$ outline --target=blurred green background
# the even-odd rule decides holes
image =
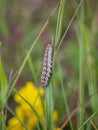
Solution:
[[[12,75],[14,75],[19,69],[27,52],[30,47],[47,19],[50,18],[49,23],[47,27],[41,35],[39,40],[36,45],[35,45],[30,58],[33,64],[33,68],[29,67],[29,60],[23,71],[17,83],[16,87],[18,88],[23,85],[28,81],[32,81],[36,86],[39,86],[39,82],[41,71],[42,58],[45,44],[53,38],[51,37],[55,35],[57,17],[58,9],[51,18],[50,16],[55,7],[58,5],[59,1],[57,0],[0,0],[0,40],[1,44],[0,49],[0,53],[4,67],[5,72],[10,83],[11,74]],[[64,82],[64,86],[66,90],[66,95],[68,99],[68,101],[69,107],[71,111],[75,108],[78,100],[78,94],[79,96],[78,90],[79,84],[78,80],[79,74],[79,55],[78,40],[76,32],[78,20],[79,20],[80,10],[77,15],[73,21],[69,29],[59,50],[55,60],[54,72],[54,83],[55,101],[55,106],[58,110],[62,120],[63,120],[62,113],[67,113],[64,109],[64,103],[62,100],[62,96],[60,95],[61,89],[60,84],[60,75],[59,71],[57,71],[59,67],[62,68],[62,78]],[[94,70],[96,73],[96,80],[98,76],[98,50],[97,52],[98,46],[98,1],[96,0],[90,1],[92,0],[84,0],[84,23],[89,32],[89,35],[90,45],[95,63]],[[79,0],[68,0],[66,5],[63,26],[63,30],[62,35],[67,27],[79,3]],[[34,76],[31,69],[33,69],[34,69],[36,75]],[[85,86],[87,86],[86,82],[85,80]],[[60,109],[58,105],[58,104],[60,104]]]

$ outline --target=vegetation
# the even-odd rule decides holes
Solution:
[[[98,91],[97,82],[98,72],[97,65],[98,67],[97,46],[97,38],[98,31],[97,26],[98,22],[98,18],[97,14],[98,10],[97,0],[92,1],[88,0],[72,1],[74,0],[66,1],[68,0],[54,1],[47,0],[45,1],[35,0],[21,1],[17,0],[17,1],[8,0],[8,1],[1,0],[0,15],[0,58],[0,126],[1,130],[68,130],[98,130]],[[48,84],[47,88],[43,88],[40,84],[41,65],[42,63],[43,53],[45,46],[48,42],[52,42],[54,48],[53,57],[53,65],[52,74]]]

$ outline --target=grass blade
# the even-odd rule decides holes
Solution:
[[[31,56],[30,55],[28,59],[28,63],[30,70],[30,71],[32,74],[34,78],[34,82],[37,83],[36,71],[33,64]]]
[[[68,25],[66,30],[65,31],[63,35],[57,48],[56,52],[57,54],[58,49],[59,49],[67,33],[69,28],[71,25],[75,17],[78,12],[81,5],[83,1],[84,0],[81,0],[73,15]]]
[[[65,13],[64,12],[65,10],[66,0],[62,0],[60,4],[59,9],[57,21],[56,31],[55,40],[55,44],[57,48],[59,42],[61,38],[62,29],[63,23],[63,18]]]
[[[4,72],[1,60],[1,57],[0,59],[0,85],[1,83],[0,88],[0,111],[3,109],[6,103],[6,99],[7,85],[8,85],[6,75],[5,77],[5,72]]]
[[[53,110],[54,106],[53,97],[53,92],[52,88],[53,90],[52,86],[51,81],[49,85],[45,90],[45,97],[46,101],[45,99],[46,104],[45,102],[46,108],[46,119],[47,123],[46,121],[47,125],[47,130],[54,130],[53,125]]]
[[[94,112],[82,125],[82,126],[80,126],[79,130],[81,130],[82,127],[84,127],[84,125],[85,125],[96,116],[97,112]],[[97,130],[96,126],[95,129],[96,130]]]
[[[85,69],[86,57],[85,42],[85,34],[84,36],[85,32],[84,27],[83,21],[84,23],[84,11],[83,13],[84,9],[82,5],[81,11],[79,24],[77,34],[79,45],[79,100],[80,104],[82,104],[84,100],[84,81]],[[79,120],[80,127],[84,122],[84,119],[85,115],[84,111],[82,107],[80,107]],[[84,127],[82,127],[81,130],[84,130]]]
[[[6,99],[7,101],[6,96],[7,88],[8,84],[6,76],[2,65],[1,58],[0,59],[0,128],[3,130],[4,130],[6,125],[5,124],[4,110],[4,108],[6,104]]]

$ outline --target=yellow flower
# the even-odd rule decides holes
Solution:
[[[55,128],[55,130],[63,130],[60,128]]]
[[[32,105],[38,114],[41,119],[45,118],[44,117],[44,111],[41,98],[40,99],[41,94],[43,97],[44,93],[44,89],[42,88],[39,89],[36,87],[35,86],[32,82],[27,82],[25,86],[21,88],[17,94],[16,93],[14,97],[15,101],[20,105],[16,107],[15,110],[16,114],[18,118],[18,119],[15,117],[11,118],[8,122],[8,130],[25,130],[25,129],[21,122],[23,122],[28,128],[28,130],[31,130],[37,125],[38,121],[37,123],[37,118],[34,113],[30,107],[19,95],[20,95]],[[58,120],[58,112],[55,110],[53,114],[53,118],[54,122]]]
[[[8,123],[9,123],[8,128],[8,130],[25,130],[25,129],[18,120],[18,119],[14,117],[10,119]]]
[[[42,95],[43,97],[44,93],[44,88],[40,88],[39,92],[41,96]]]
[[[36,88],[34,84],[30,82],[28,82],[25,86],[20,89],[19,94],[24,97],[26,97],[24,98],[30,102],[30,103],[34,103],[36,98],[37,98],[38,95],[41,90],[39,92],[38,88]],[[15,98],[15,101],[22,104],[23,103],[24,105],[24,101],[17,93],[14,98]],[[42,96],[44,93],[45,92],[42,93],[41,91]]]
[[[22,121],[27,122],[28,120],[28,127],[30,127],[29,130],[33,128],[32,127],[36,125],[37,123],[37,119],[35,115],[32,111],[30,107],[19,95],[19,94],[23,97],[33,106],[40,117],[43,117],[44,116],[43,112],[43,108],[40,96],[39,97],[39,93],[40,95],[44,95],[44,89],[40,89],[40,90],[36,87],[35,87],[33,83],[29,82],[25,85],[25,86],[21,88],[17,94],[16,94],[14,98],[17,103],[19,103],[19,105],[20,106],[16,107],[15,111],[18,118]],[[23,126],[19,124],[21,123],[15,118],[11,118],[8,123],[9,128],[14,126],[17,125],[18,129],[18,130],[22,130],[23,128]]]
[[[53,120],[56,122],[58,119],[58,113],[55,109],[53,115]]]

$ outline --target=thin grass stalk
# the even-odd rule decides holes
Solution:
[[[83,78],[84,74],[83,75],[84,70],[83,57],[84,59],[83,54],[83,50],[84,52],[83,47],[82,43],[84,42],[82,42],[79,48],[80,48],[79,52],[80,50],[80,54],[79,59],[80,59],[79,64],[79,74],[80,72],[79,76],[80,74],[79,78],[80,76],[79,83],[79,99],[80,101],[79,100],[80,104],[83,102],[84,98],[84,76]],[[83,124],[84,120],[84,115],[83,108],[80,108],[80,125]],[[81,128],[81,130],[82,130],[82,129]]]
[[[79,52],[80,54],[79,54],[79,102],[80,102],[80,105],[84,101],[84,45],[83,45],[84,43],[80,41],[79,43]],[[79,113],[80,114],[80,127],[83,124],[84,121],[84,111],[83,111],[83,108],[80,108],[80,113]],[[84,130],[84,128],[82,127],[81,130]],[[82,38],[82,37],[81,37]],[[83,39],[82,40],[83,40]]]
[[[3,130],[5,130],[6,122],[5,123],[6,118],[4,114],[4,109],[6,105],[7,100],[6,99],[7,88],[8,84],[7,80],[3,67],[1,59],[1,56],[0,58],[0,128]]]
[[[62,29],[63,25],[63,20],[65,12],[64,14],[66,2],[66,0],[61,0],[59,8],[57,22],[56,31],[55,35],[56,33],[55,38],[55,46],[57,47],[61,38]]]
[[[80,74],[79,79],[79,100],[80,104],[83,102],[84,98],[84,45],[83,44],[85,43],[81,42],[80,41],[79,50],[80,54],[79,55],[79,76]],[[84,115],[83,108],[80,108],[80,125],[82,125],[84,121]],[[82,128],[81,130],[83,130]],[[82,38],[82,40],[83,40],[83,39]]]
[[[7,80],[3,67],[1,59],[1,56],[0,59],[0,110],[1,112],[4,108],[6,104],[6,96],[8,83]]]
[[[6,125],[4,115],[3,110],[0,114],[0,128],[3,130],[5,130],[5,123]]]
[[[57,44],[57,40],[59,27],[60,18],[61,10],[61,3],[58,11],[57,23],[56,27],[55,40],[55,44]]]
[[[49,85],[45,90],[45,100],[46,104],[45,102],[46,110],[46,118],[47,130],[54,130],[53,121],[53,113],[54,105],[53,94],[53,90],[51,89],[53,89],[51,81]]]
[[[31,56],[29,56],[28,59],[28,64],[30,69],[30,73],[31,72],[34,79],[34,82],[37,83],[37,80],[36,71],[33,64]]]
[[[79,32],[77,32],[78,39],[79,43],[79,104],[82,104],[84,100],[84,82],[85,68],[85,62],[86,64],[85,59],[85,47],[84,32],[84,28],[83,24],[84,18],[84,10],[83,5],[81,9],[81,10],[79,26]],[[84,123],[84,119],[85,115],[84,111],[82,107],[80,107],[79,118],[79,126],[80,126]],[[79,130],[84,130],[84,127],[83,127]]]
[[[63,99],[65,107],[65,108],[68,114],[68,117],[70,117],[70,113],[68,104],[67,100],[67,96],[65,95],[67,95],[65,90],[64,87],[63,79],[61,66],[59,64],[58,68],[59,72],[58,70],[59,74],[61,86],[62,95],[61,93],[62,97],[63,95]],[[72,123],[71,117],[69,121],[71,130],[74,130]]]
[[[79,130],[81,130],[82,127],[85,127],[83,126],[89,123],[87,122],[89,122],[93,119],[94,119],[97,113],[97,111],[93,113],[84,123],[80,126]],[[94,126],[94,129],[97,130],[96,126]]]

